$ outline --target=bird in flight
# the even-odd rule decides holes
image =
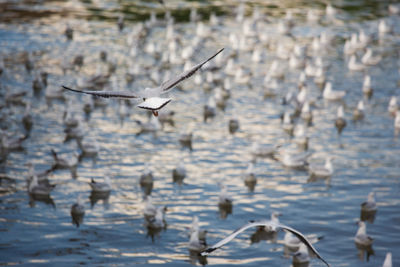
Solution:
[[[281,228],[292,233],[300,239],[315,255],[329,267],[330,266],[320,255],[310,242],[303,234],[296,230],[288,226],[268,220],[262,220],[258,221],[251,221],[233,232],[228,236],[209,248],[200,253],[201,256],[205,256],[218,249],[224,245],[231,241],[238,235],[249,228],[253,227],[262,226],[272,229]]]
[[[190,77],[197,71],[205,64],[209,61],[215,57],[225,49],[223,48],[216,53],[204,61],[196,65],[190,69],[171,79],[164,82],[159,86],[155,88],[145,88],[143,92],[138,94],[127,91],[97,91],[79,90],[73,89],[63,85],[62,87],[68,90],[80,93],[88,94],[100,97],[109,98],[120,98],[124,99],[135,98],[140,98],[144,100],[137,106],[140,108],[151,110],[154,115],[158,117],[158,111],[166,105],[173,99],[170,98],[160,97],[161,95],[166,93],[175,87],[181,82],[186,79]]]

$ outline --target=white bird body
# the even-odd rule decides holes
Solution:
[[[339,100],[343,99],[343,98],[346,94],[346,92],[344,91],[334,90],[333,91],[331,82],[327,82],[324,89],[323,94],[323,98],[329,100]]]
[[[350,58],[349,63],[348,61],[348,66],[349,70],[354,71],[361,71],[365,69],[365,65],[358,62],[357,61],[355,54],[354,56],[353,54]]]
[[[367,235],[366,230],[366,226],[365,222],[361,221],[358,222],[359,227],[357,231],[356,235],[354,238],[355,243],[360,246],[367,246],[372,245],[373,239],[369,236]]]
[[[375,199],[375,194],[374,192],[370,192],[368,195],[367,201],[363,202],[361,205],[361,210],[367,212],[372,212],[377,210],[377,207]]]
[[[176,168],[174,168],[172,172],[173,180],[175,182],[181,183],[186,176],[186,169],[184,163],[181,161]]]
[[[250,150],[251,155],[255,158],[260,158],[273,157],[277,150],[278,146],[264,146],[258,143],[253,143],[251,147],[251,152]]]
[[[165,206],[161,206],[156,209],[156,213],[154,217],[149,220],[146,221],[148,227],[151,228],[159,229],[161,228],[165,228],[166,225],[165,220],[165,214],[166,208]]]
[[[386,255],[384,262],[382,266],[383,267],[392,267],[392,253],[390,252],[389,251]]]
[[[389,4],[388,9],[389,13],[392,14],[400,14],[400,4]],[[385,265],[384,267],[386,267]],[[390,255],[391,257],[391,254]]]
[[[385,20],[381,19],[379,22],[378,27],[379,34],[384,34],[392,32],[392,27],[389,25],[388,24]]]
[[[248,187],[250,191],[253,191],[255,187],[256,183],[257,185],[257,180],[256,176],[254,172],[254,164],[250,162],[246,171],[244,180],[244,184]]]
[[[199,224],[199,220],[197,216],[194,216],[193,219],[192,223],[190,227],[189,233],[189,237],[191,236],[193,232],[197,232],[198,234],[198,239],[205,244],[206,237],[207,231],[200,228]]]
[[[37,196],[49,196],[54,187],[53,185],[39,184],[37,175],[33,175],[29,185],[28,190],[29,194]]]
[[[91,182],[88,184],[90,185],[93,192],[96,193],[105,193],[110,192],[112,188],[111,183],[111,181],[108,175],[105,175],[104,180],[104,182],[97,182],[92,178]]]
[[[360,120],[364,118],[364,104],[363,100],[360,100],[357,105],[356,109],[355,109],[353,114],[353,118],[355,121]]]
[[[281,161],[284,166],[288,168],[304,168],[307,163],[306,161],[309,156],[309,154],[307,153],[296,154],[292,154],[288,152],[285,152],[282,157]]]
[[[205,249],[206,248],[206,244],[203,239],[203,241],[199,239],[199,234],[200,234],[198,230],[192,232],[190,236],[189,245],[188,243],[188,248],[190,251],[194,251],[199,252]]]
[[[311,113],[309,102],[306,100],[303,105],[301,110],[301,114],[300,115],[303,120],[308,124],[310,124],[312,120],[312,111]]]
[[[78,145],[81,150],[82,155],[89,157],[94,157],[98,154],[99,150],[99,146],[97,142],[95,141],[85,141],[85,139],[81,140],[78,139]]]
[[[146,218],[150,218],[155,217],[157,209],[152,202],[152,200],[151,196],[147,196],[145,207],[143,212],[144,212],[145,219]]]
[[[396,113],[394,123],[395,130],[398,130],[396,131],[400,130],[400,110],[397,110]]]
[[[219,196],[219,205],[223,205],[232,204],[232,199],[230,195],[228,194],[227,189],[225,185],[221,185],[221,190]]]
[[[285,231],[284,241],[284,245],[290,249],[290,250],[294,250],[294,251],[299,249],[301,241],[300,240],[298,237],[289,231],[287,231],[286,233]]]
[[[212,59],[217,55],[225,49],[223,47],[215,54],[199,64],[196,65],[190,69],[171,79],[162,83],[159,87],[153,88],[146,88],[138,94],[127,91],[82,91],[63,86],[62,87],[68,90],[80,93],[89,94],[101,97],[108,98],[123,98],[121,99],[140,98],[144,101],[137,106],[140,108],[147,109],[152,111],[155,116],[159,115],[158,114],[158,110],[162,108],[170,102],[172,98],[163,98],[159,96],[168,92],[177,86],[181,82],[186,79],[190,77],[197,71],[205,64]]]
[[[337,9],[335,8],[329,3],[326,7],[326,14],[327,16],[332,18],[333,17],[337,14]]]
[[[375,65],[379,63],[381,61],[382,57],[380,56],[373,56],[372,50],[369,47],[366,51],[366,52],[361,59],[361,62],[366,65]]]
[[[323,178],[328,178],[332,175],[334,170],[333,167],[330,156],[327,159],[326,157],[325,165],[323,166],[315,166],[311,165],[309,170],[310,176],[310,177]]]
[[[390,99],[388,107],[388,111],[390,114],[394,116],[395,115],[397,110],[398,110],[397,99],[397,97],[396,96],[392,96]]]
[[[307,246],[303,243],[300,243],[300,244],[299,248],[297,252],[293,254],[293,263],[304,264],[304,263],[308,263],[310,260],[310,259]]]
[[[345,128],[347,123],[344,117],[344,110],[342,105],[338,107],[336,120],[335,121],[335,127],[337,128],[338,134],[341,134],[342,130]]]
[[[363,86],[362,89],[363,93],[369,97],[372,96],[373,91],[371,85],[371,77],[368,75],[367,74],[364,78],[363,82]]]
[[[312,245],[310,241],[301,233],[294,229],[288,226],[278,223],[273,222],[269,220],[262,220],[260,221],[251,221],[233,232],[228,236],[207,249],[200,254],[203,256],[205,256],[233,240],[237,236],[241,233],[248,229],[252,227],[265,226],[263,227],[269,228],[274,227],[283,229],[290,232],[295,235],[311,250],[315,253],[315,255],[329,267],[330,266],[320,255],[317,251]]]
[[[72,157],[60,157],[52,148],[51,152],[55,162],[54,165],[56,168],[61,169],[68,169],[72,170],[76,168],[79,160],[79,156],[77,152],[74,153]]]

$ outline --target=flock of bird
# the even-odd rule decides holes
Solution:
[[[191,9],[190,20],[195,27],[194,37],[189,42],[179,35],[182,30],[168,11],[161,21],[153,11],[149,20],[143,23],[137,23],[129,30],[122,16],[118,20],[118,28],[122,35],[126,35],[127,47],[132,58],[143,56],[154,66],[141,66],[133,61],[129,63],[125,73],[125,81],[118,80],[115,73],[120,66],[108,58],[108,51],[101,51],[99,59],[106,67],[105,73],[100,67],[92,77],[83,77],[57,85],[49,85],[48,80],[49,72],[37,68],[33,53],[24,53],[17,63],[23,64],[28,72],[35,76],[32,86],[33,99],[28,91],[15,92],[6,88],[1,102],[2,124],[8,123],[8,112],[14,106],[22,106],[25,110],[20,123],[23,130],[21,136],[1,131],[0,162],[4,165],[9,154],[22,149],[36,123],[33,118],[31,109],[34,99],[44,97],[50,102],[64,103],[65,109],[62,119],[64,125],[65,141],[75,140],[79,151],[65,157],[54,149],[49,152],[54,160],[46,172],[36,173],[34,165],[28,164],[27,188],[30,198],[55,205],[50,196],[55,186],[48,178],[49,174],[60,169],[70,170],[73,179],[79,179],[77,168],[84,158],[97,158],[102,145],[88,139],[82,121],[75,113],[84,113],[88,122],[92,112],[97,108],[103,109],[113,99],[105,100],[101,98],[119,98],[118,115],[122,123],[130,114],[131,103],[126,99],[138,99],[143,101],[137,107],[151,111],[148,122],[138,121],[139,134],[160,132],[167,125],[174,126],[174,114],[189,111],[179,110],[179,99],[170,104],[176,111],[165,111],[164,108],[173,98],[162,96],[172,89],[185,87],[183,81],[191,77],[192,90],[204,89],[210,96],[203,108],[203,123],[210,123],[220,110],[224,110],[234,94],[235,85],[246,87],[250,90],[259,90],[267,101],[276,101],[282,108],[281,121],[282,133],[287,135],[287,143],[275,144],[267,146],[255,141],[249,152],[251,156],[243,181],[251,192],[257,186],[257,175],[253,168],[263,157],[278,161],[286,168],[307,171],[309,175],[309,181],[323,180],[328,181],[334,173],[334,156],[327,157],[323,165],[310,164],[312,153],[308,150],[310,137],[307,132],[314,124],[314,117],[322,108],[321,101],[338,103],[336,119],[332,126],[337,128],[338,140],[346,129],[348,118],[345,102],[348,92],[339,90],[327,74],[331,64],[324,56],[327,50],[337,48],[337,37],[331,32],[325,31],[305,42],[297,41],[292,31],[297,22],[295,14],[288,10],[285,17],[277,21],[277,36],[294,39],[293,44],[286,46],[274,41],[268,33],[260,30],[265,23],[271,23],[256,5],[251,16],[246,16],[244,3],[238,6],[234,23],[241,27],[241,32],[230,32],[225,44],[218,39],[219,27],[226,22],[212,12],[209,23],[202,21],[196,9]],[[284,244],[293,258],[293,266],[308,266],[312,253],[328,266],[329,259],[323,258],[313,245],[320,237],[305,235],[279,221],[280,212],[272,212],[270,220],[251,221],[211,247],[206,245],[206,229],[200,229],[198,217],[194,217],[188,233],[188,248],[203,264],[205,256],[226,244],[248,228],[257,227],[253,241],[268,240],[276,241],[279,229],[285,230]],[[359,90],[359,100],[353,111],[352,120],[356,123],[365,119],[369,102],[373,97],[374,77],[368,74],[367,69],[378,64],[388,55],[381,55],[375,51],[381,40],[393,35],[394,30],[386,19],[377,21],[377,32],[360,31],[344,38],[344,44],[339,46],[347,62],[346,67],[350,71],[365,73],[364,80]],[[143,212],[146,227],[155,233],[166,228],[166,206],[155,206],[151,196],[155,179],[148,165],[140,176],[140,182],[145,198],[145,206]],[[377,209],[373,190],[361,206],[361,215],[354,241],[357,247],[368,250],[374,239],[367,234],[367,222],[373,222]],[[341,11],[327,4],[325,12],[310,9],[306,15],[308,23],[340,23]],[[106,173],[103,181],[90,180],[92,206],[99,199],[107,200],[112,190],[112,174]],[[233,200],[224,184],[220,184],[221,189],[218,205],[224,219],[232,210]],[[66,75],[77,75],[85,64],[84,55],[79,54],[70,62],[62,62],[61,67]],[[395,136],[400,132],[400,112],[395,95],[388,99],[388,116],[392,116]],[[82,223],[85,213],[85,203],[80,195],[70,211],[73,222],[78,228]],[[281,91],[288,69],[280,62],[285,60],[290,71],[295,72],[298,78],[295,88],[286,92]],[[268,70],[262,74],[262,89],[253,85],[257,67],[273,58]],[[122,90],[123,84],[128,88],[138,80],[145,80],[158,86],[140,92],[128,89]],[[180,163],[172,172],[173,181],[182,184],[187,174],[184,163]],[[193,132],[181,133],[178,143],[192,151]],[[84,94],[100,97],[83,98],[82,111],[71,110],[72,96],[80,98]],[[230,134],[235,135],[240,129],[240,121],[232,116],[227,125]],[[153,28],[162,28],[164,43],[153,41],[151,37]],[[6,76],[11,59],[0,61],[0,75]],[[69,24],[65,31],[66,42],[74,42],[74,30]],[[392,255],[388,251],[383,267],[392,267]],[[399,5],[389,5],[389,12],[397,16],[400,12]],[[214,37],[217,44],[225,48],[210,52]],[[199,64],[192,63],[197,54],[206,55]],[[245,64],[239,61],[246,57]],[[254,68],[245,68],[250,63]],[[82,94],[73,96],[73,92]]]

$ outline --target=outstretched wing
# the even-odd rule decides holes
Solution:
[[[317,257],[321,260],[329,267],[331,266],[321,257],[317,251],[312,245],[310,241],[308,241],[306,237],[298,231],[288,226],[270,221],[263,220],[265,221],[252,221],[244,225],[238,229],[233,232],[228,236],[214,245],[210,247],[201,253],[202,257],[207,255],[231,241],[238,235],[249,228],[258,226],[275,227],[284,229],[292,233],[298,237],[306,246],[314,252]]]
[[[190,69],[171,79],[167,81],[162,83],[159,89],[161,93],[164,93],[173,88],[181,82],[186,79],[190,77],[197,71],[206,63],[212,59],[224,50],[224,48],[223,48],[219,50],[219,51],[209,58],[201,63],[196,65]]]
[[[311,243],[303,234],[296,230],[288,226],[281,224],[276,224],[275,222],[276,227],[278,227],[288,231],[292,233],[298,237],[315,255],[329,267],[330,267],[329,263],[324,260],[320,255],[316,249],[315,249]]]
[[[201,252],[201,256],[205,256],[209,254],[215,250],[218,249],[231,241],[238,235],[249,228],[257,226],[270,226],[269,221],[259,221],[255,222],[250,222],[246,224],[234,231],[228,236],[212,246]]]
[[[68,90],[80,93],[88,94],[100,97],[109,98],[125,98],[123,99],[130,98],[139,98],[139,96],[135,95],[130,92],[126,91],[96,91],[78,90],[67,87],[63,85],[62,87],[67,90]]]

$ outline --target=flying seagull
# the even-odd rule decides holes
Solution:
[[[267,228],[281,228],[288,231],[292,233],[300,239],[315,255],[329,267],[331,266],[324,260],[306,237],[298,231],[288,226],[268,220],[261,220],[259,221],[251,221],[233,232],[231,234],[214,245],[201,252],[201,256],[205,256],[207,255],[231,241],[238,235],[249,228],[259,226],[263,226]]]
[[[63,88],[71,91],[93,95],[106,98],[120,98],[124,99],[135,98],[142,98],[143,102],[138,105],[139,108],[147,109],[152,111],[155,116],[158,116],[158,111],[166,105],[173,99],[169,98],[163,98],[159,96],[169,91],[175,87],[181,82],[186,79],[190,77],[197,71],[205,64],[216,56],[225,49],[223,48],[216,53],[201,63],[196,65],[190,69],[171,79],[162,83],[161,85],[155,88],[146,88],[143,92],[139,94],[133,93],[129,91],[96,91],[78,90],[67,87],[63,85]]]

